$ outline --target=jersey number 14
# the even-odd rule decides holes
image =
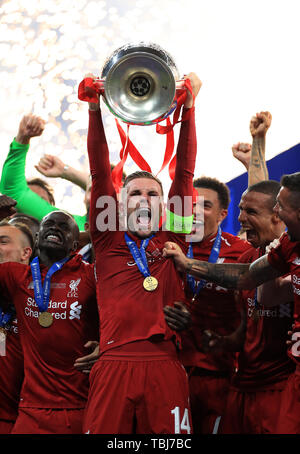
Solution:
[[[176,406],[172,411],[171,409],[171,414],[175,415],[174,416],[174,433],[176,434],[185,433],[189,434],[191,433],[191,429],[189,421],[189,414],[188,409],[185,409],[184,412],[182,419],[180,417],[180,407]]]

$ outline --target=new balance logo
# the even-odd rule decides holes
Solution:
[[[78,319],[79,321],[81,313],[82,305],[78,305],[78,300],[70,305],[70,314],[69,319]]]

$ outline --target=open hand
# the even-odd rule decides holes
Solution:
[[[170,328],[177,331],[181,331],[187,329],[191,326],[191,317],[190,313],[186,307],[182,302],[175,302],[173,306],[165,306],[163,309],[165,315],[165,319]]]
[[[93,348],[93,351],[89,354],[85,356],[76,359],[74,365],[75,369],[82,372],[87,374],[91,372],[90,371],[92,367],[97,361],[99,357],[99,343],[96,341],[88,341],[84,346],[84,347],[89,348]]]

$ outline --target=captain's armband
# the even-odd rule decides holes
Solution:
[[[191,233],[193,221],[193,214],[189,216],[179,216],[167,209],[166,210],[166,230],[170,231],[174,233],[182,233],[187,234]]]

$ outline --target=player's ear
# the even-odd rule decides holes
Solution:
[[[228,214],[228,210],[226,209],[221,209],[219,215],[219,222],[221,222],[225,219]]]
[[[32,254],[32,248],[28,246],[29,247],[24,247],[22,251],[22,257],[21,255],[22,263],[27,263],[29,260]]]
[[[70,251],[74,252],[78,249],[79,245],[79,241],[75,240],[73,241],[72,250]]]

